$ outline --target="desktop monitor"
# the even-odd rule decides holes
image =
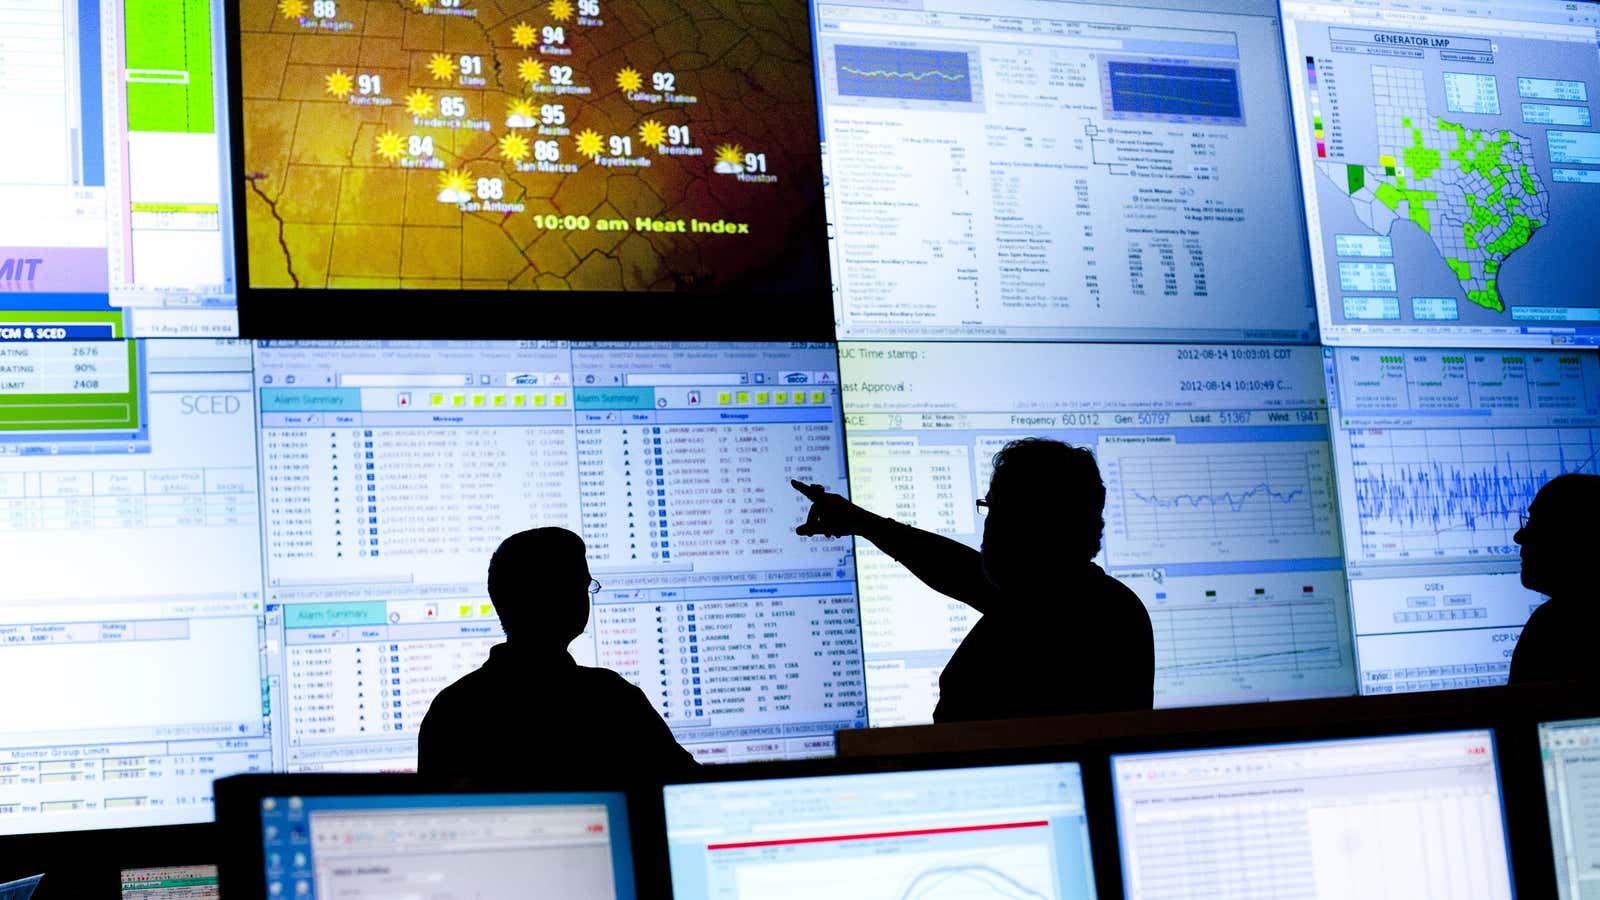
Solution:
[[[1489,729],[1115,755],[1111,762],[1123,882],[1127,900],[1174,897],[1240,898],[1258,896],[1262,885],[1273,885],[1278,895],[1357,900],[1437,897],[1509,900],[1514,896],[1504,804],[1493,733]]]
[[[809,19],[804,0],[752,4],[652,3],[575,0],[513,4],[460,0],[371,4],[352,0],[245,0],[230,5],[227,32],[234,54],[234,151],[241,177],[234,182],[244,327],[256,337],[534,336],[611,338],[830,337],[825,226]]]
[[[813,4],[838,334],[842,340],[1073,340],[1314,342],[1316,330],[1302,209],[1293,186],[1294,152],[1277,0],[1196,3],[1183,0],[1002,0],[977,5],[966,0],[818,0]]]
[[[1600,896],[1600,823],[1592,813],[1600,794],[1600,719],[1575,719],[1540,723],[1538,729],[1541,754],[1544,792],[1548,813],[1557,891],[1560,900],[1578,900]]]
[[[90,330],[114,325],[119,334],[146,337],[224,337],[237,335],[226,82],[221,23],[226,0],[78,0],[9,4],[0,15],[0,116],[17,128],[0,151],[0,324]]]
[[[1351,346],[1528,347],[1600,343],[1600,303],[1593,287],[1600,278],[1600,256],[1593,252],[1592,222],[1600,208],[1600,136],[1593,129],[1600,78],[1600,3],[1569,0],[1470,0],[1466,2],[1283,0],[1283,25],[1321,331],[1326,343]]]
[[[220,897],[218,871],[216,865],[191,865],[154,868],[124,869],[120,873],[121,900],[215,900]]]
[[[1080,765],[1066,762],[801,777],[775,777],[713,783],[667,785],[663,793],[673,896],[681,900],[785,900],[789,898],[920,898],[999,897],[1092,900],[1096,895]]]
[[[412,780],[381,778],[355,779],[238,779],[219,785],[219,822],[240,842],[223,873],[228,896],[303,899],[406,895],[414,891],[447,892],[452,896],[523,897],[535,885],[542,895],[600,900],[635,900],[636,888],[627,796],[621,791],[485,793],[442,792]]]

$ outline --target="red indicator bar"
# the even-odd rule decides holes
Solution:
[[[1048,827],[1048,821],[1031,821],[1024,822],[911,830],[890,832],[796,838],[717,844],[709,844],[707,849],[712,851],[865,840],[882,839],[991,831],[1025,828]]]

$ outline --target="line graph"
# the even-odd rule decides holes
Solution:
[[[1331,594],[1315,593],[1298,596],[1273,597],[1260,602],[1236,598],[1209,605],[1193,604],[1152,608],[1151,616],[1156,645],[1158,688],[1165,682],[1215,675],[1245,677],[1276,673],[1337,669],[1345,664],[1338,618],[1338,605]]]
[[[1221,67],[1147,63],[1107,59],[1103,73],[1107,113],[1120,117],[1193,120],[1199,119],[1242,124],[1243,113],[1238,70],[1230,67]]]
[[[1100,452],[1108,483],[1107,553],[1114,565],[1298,558],[1325,558],[1338,556],[1329,447],[1322,443],[1283,442],[1267,444],[1169,444],[1154,452],[1149,446],[1103,444]]]
[[[833,47],[839,94],[847,96],[884,99],[973,103],[973,76],[970,56],[967,52],[850,45],[841,44]]]
[[[1517,551],[1512,538],[1533,498],[1545,483],[1563,473],[1588,470],[1600,445],[1600,432],[1588,429],[1467,429],[1359,430],[1350,432],[1351,459],[1350,483],[1359,524],[1361,555],[1368,559],[1396,559],[1428,552],[1432,557],[1515,555]]]

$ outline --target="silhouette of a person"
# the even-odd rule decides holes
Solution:
[[[1510,668],[1510,683],[1600,680],[1600,667],[1594,660],[1595,641],[1600,632],[1600,607],[1593,596],[1595,541],[1592,522],[1600,511],[1600,476],[1569,474],[1552,479],[1538,492],[1519,531],[1513,536],[1521,549],[1521,584],[1550,598],[1531,615],[1517,643]]]
[[[858,536],[872,542],[935,590],[983,613],[943,670],[934,721],[943,722],[1149,709],[1153,705],[1154,645],[1150,615],[1136,595],[1093,563],[1102,538],[1105,491],[1094,456],[1087,450],[1042,438],[1014,441],[996,454],[987,498],[981,552],[949,538],[878,516],[817,485],[793,485],[813,503],[807,521],[797,530],[801,535]]]
[[[453,780],[562,782],[604,784],[622,779],[667,776],[696,766],[642,691],[612,671],[578,666],[566,648],[582,633],[589,619],[591,597],[600,587],[590,576],[583,539],[566,529],[546,528],[517,533],[504,541],[493,555],[488,570],[488,592],[508,639],[493,648],[486,663],[437,694],[419,731],[419,774]]]

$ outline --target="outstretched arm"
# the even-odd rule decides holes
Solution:
[[[999,594],[984,572],[980,552],[953,539],[876,515],[819,485],[810,485],[795,481],[791,486],[813,502],[807,521],[796,529],[801,536],[843,537],[852,535],[866,539],[897,561],[933,590],[987,613],[997,604]]]

